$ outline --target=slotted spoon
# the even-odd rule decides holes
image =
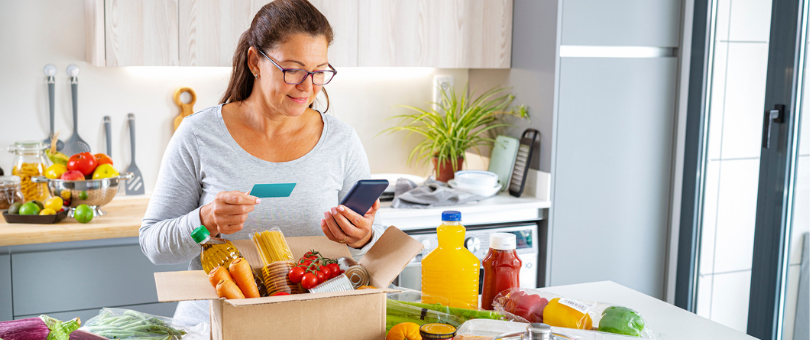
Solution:
[[[67,72],[70,77],[73,111],[73,133],[70,138],[66,141],[62,152],[69,157],[75,154],[85,152],[90,152],[91,150],[89,144],[79,137],[78,130],[78,114],[77,97],[78,77],[79,70],[78,66],[72,64],[67,67]]]

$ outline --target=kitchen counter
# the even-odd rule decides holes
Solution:
[[[141,222],[146,210],[149,198],[141,196],[137,197],[120,196],[116,198],[107,205],[101,208],[107,213],[103,216],[94,218],[91,222],[83,224],[77,222],[71,218],[67,218],[57,224],[9,224],[0,218],[0,247],[5,246],[75,241],[130,237],[137,237]]]
[[[436,228],[441,222],[441,212],[448,210],[454,210],[462,212],[462,224],[472,225],[517,222],[543,220],[546,216],[546,212],[551,205],[550,201],[529,197],[513,197],[506,192],[502,192],[496,196],[476,202],[459,205],[428,208],[422,209],[395,209],[390,207],[390,202],[384,202],[381,208],[377,213],[375,222],[386,225],[393,225],[403,230],[410,230],[426,228]]]
[[[637,310],[645,319],[648,326],[659,339],[705,339],[746,340],[755,338],[657,299],[610,281],[541,288],[539,290],[575,299],[604,302],[604,303],[621,305]]]

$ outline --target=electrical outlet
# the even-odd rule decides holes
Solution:
[[[444,88],[444,91],[449,91],[454,85],[454,80],[453,76],[445,75],[434,75],[433,90],[433,103],[441,103],[443,100],[442,93],[440,88]]]

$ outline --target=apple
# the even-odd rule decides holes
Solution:
[[[88,152],[83,152],[71,156],[68,161],[67,170],[72,171],[78,171],[87,176],[92,174],[96,167],[96,160],[94,155]]]
[[[72,171],[68,171],[62,174],[61,179],[62,180],[74,181],[79,180],[84,180],[85,178],[83,174],[79,171],[73,170]]]
[[[110,164],[102,164],[97,166],[93,173],[92,178],[94,180],[108,178],[115,177],[119,176],[119,172]]]
[[[97,153],[93,155],[96,161],[96,166],[103,165],[101,164],[106,164],[113,165],[113,162],[109,156],[105,154],[101,153]]]

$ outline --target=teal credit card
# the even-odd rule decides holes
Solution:
[[[272,184],[254,184],[254,185],[249,194],[258,198],[288,197],[289,197],[297,183],[274,183]]]

